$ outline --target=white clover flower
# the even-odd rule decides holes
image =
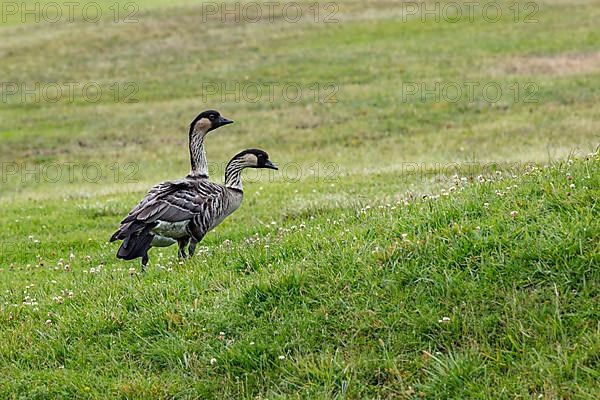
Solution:
[[[215,358],[211,358],[210,360],[210,364],[213,365],[217,363],[217,359]]]

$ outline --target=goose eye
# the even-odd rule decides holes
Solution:
[[[209,118],[211,121],[215,119],[215,115],[213,114],[212,113],[209,117]]]

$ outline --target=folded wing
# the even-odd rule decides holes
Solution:
[[[185,179],[181,180],[165,182],[153,187],[137,206],[133,208],[126,218],[122,221],[119,230],[112,235],[111,241],[120,240],[129,241],[132,237],[148,231],[157,225],[158,221],[175,222],[181,222],[191,220],[196,217],[210,218],[210,214],[219,207],[219,202],[225,190],[223,186],[211,182],[205,179]]]

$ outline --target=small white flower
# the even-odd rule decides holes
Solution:
[[[217,363],[217,359],[215,358],[211,358],[210,360],[210,364],[213,365]]]
[[[571,184],[570,187],[570,189],[575,189],[576,185],[575,187],[575,184]]]
[[[49,319],[45,321],[46,325],[51,325],[52,323],[53,322]]]
[[[484,203],[483,207],[487,209],[488,207],[489,209],[490,204],[486,202],[487,203]]]
[[[443,318],[437,321],[440,323],[448,323],[452,320],[448,317],[441,317]]]
[[[519,213],[517,212],[519,211],[511,211],[510,216],[511,214],[512,219],[513,218],[517,217]]]
[[[281,355],[277,358],[279,358],[279,360],[285,360],[286,356],[285,355]]]

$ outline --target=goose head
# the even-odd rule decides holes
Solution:
[[[245,168],[259,168],[279,170],[277,166],[269,160],[269,156],[265,151],[258,149],[246,149],[235,156],[231,161],[237,161]]]
[[[224,118],[218,111],[214,110],[208,110],[199,114],[192,122],[190,126],[190,137],[194,134],[198,134],[202,136],[206,135],[207,133],[220,127],[226,125],[233,123],[234,121]]]

